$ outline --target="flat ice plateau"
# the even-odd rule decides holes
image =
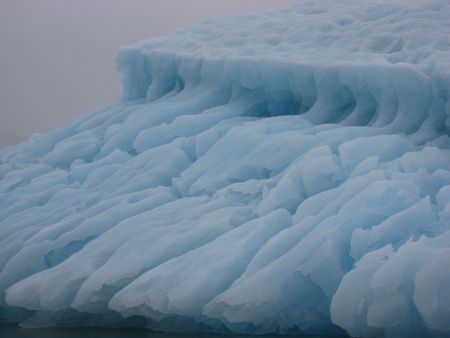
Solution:
[[[450,1],[403,2],[326,0],[301,2],[289,8],[201,22],[192,28],[122,48],[117,55],[118,70],[124,75],[122,101],[87,114],[46,135],[34,135],[29,141],[0,152],[0,323],[20,323],[23,327],[70,326],[145,327],[165,331],[264,333],[347,334],[363,337],[449,337],[450,331]]]

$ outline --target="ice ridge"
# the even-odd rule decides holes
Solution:
[[[165,331],[263,333],[346,334],[362,337],[444,337],[450,334],[450,74],[450,2],[441,0],[413,3],[378,1],[303,1],[289,8],[220,19],[203,21],[191,28],[122,48],[117,57],[118,70],[124,75],[122,101],[87,114],[46,135],[35,135],[28,141],[0,152],[0,323],[20,323],[23,327],[60,326],[144,327]]]

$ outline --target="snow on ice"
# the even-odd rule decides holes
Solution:
[[[2,323],[18,323],[25,327],[56,326],[134,326],[166,331],[210,331],[250,333],[282,333],[347,334],[364,337],[447,336],[450,329],[450,2],[441,0],[412,3],[373,1],[305,1],[284,9],[204,21],[191,28],[122,48],[117,57],[118,69],[123,75],[122,102],[91,112],[46,135],[35,135],[27,142],[0,152],[0,316]]]

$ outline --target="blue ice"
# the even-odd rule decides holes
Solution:
[[[20,323],[21,327],[69,326],[143,327],[164,331],[267,333],[346,334],[362,337],[450,336],[450,5],[449,1],[405,2],[325,0],[303,2],[288,8],[200,22],[194,27],[122,48],[117,55],[118,70],[122,73],[123,93],[121,102],[89,113],[48,134],[34,136],[28,141],[0,152],[0,323]]]

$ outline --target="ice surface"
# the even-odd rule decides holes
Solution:
[[[19,322],[23,326],[135,326],[167,331],[207,331],[253,333],[286,333],[343,334],[372,337],[449,336],[450,332],[450,78],[450,2],[443,0],[407,2],[327,0],[303,2],[288,8],[215,20],[206,20],[187,30],[122,48],[117,57],[118,68],[123,74],[122,102],[91,112],[48,134],[35,136],[29,141],[0,152],[0,322]]]

